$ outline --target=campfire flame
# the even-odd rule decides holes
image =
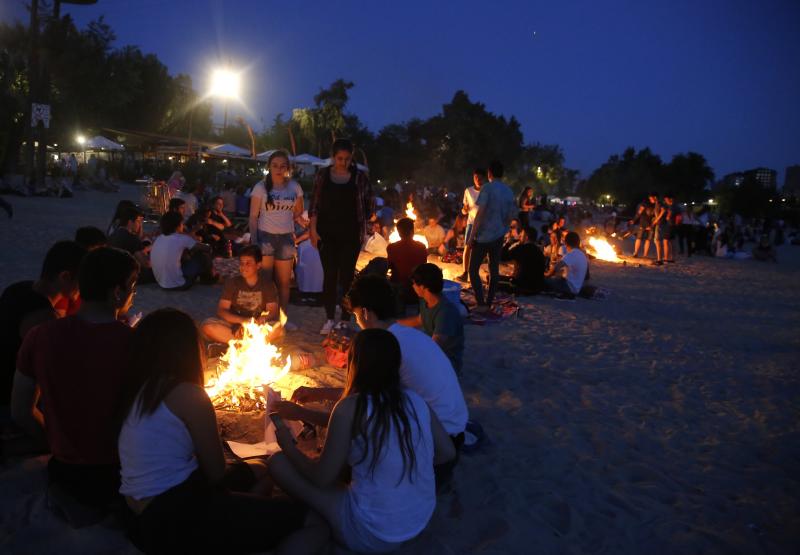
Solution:
[[[286,376],[291,367],[291,357],[283,357],[279,349],[266,340],[278,326],[272,326],[268,324],[260,325],[253,319],[243,325],[243,334],[241,339],[229,340],[227,352],[219,359],[220,366],[218,377],[211,380],[206,386],[206,391],[216,408],[241,411],[266,410],[266,401],[263,392],[263,386],[272,384]],[[281,314],[281,322],[285,321],[285,315]]]
[[[415,221],[417,220],[417,216],[412,202],[408,202],[406,206],[406,212],[405,210],[406,217],[410,219]],[[389,243],[395,243],[401,239],[395,225],[395,228],[389,237]],[[426,237],[420,234],[415,234],[413,237],[414,240],[424,244],[427,249],[428,243]],[[395,220],[395,224],[398,222]]]
[[[406,206],[406,212],[405,210],[406,217],[407,217],[412,220],[416,221],[417,217],[414,207],[412,202],[408,202]]]
[[[597,259],[612,262],[619,263],[624,262],[618,256],[613,246],[604,239],[595,237],[589,237],[588,241],[594,255]]]

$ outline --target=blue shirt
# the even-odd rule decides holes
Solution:
[[[498,180],[494,180],[483,185],[475,205],[482,208],[482,213],[478,234],[476,238],[477,242],[484,243],[492,242],[503,237],[508,230],[510,222],[517,210],[514,195],[510,187]]]

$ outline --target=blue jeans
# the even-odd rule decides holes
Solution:
[[[478,242],[474,243],[470,261],[469,272],[470,280],[478,305],[490,305],[494,297],[499,277],[499,266],[503,242],[502,236],[494,241],[485,243]],[[488,293],[484,299],[483,286],[480,276],[480,267],[488,253],[489,260],[489,282]]]

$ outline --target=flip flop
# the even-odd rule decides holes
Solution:
[[[471,454],[477,452],[488,440],[488,439],[481,425],[477,422],[473,420],[468,420],[465,430],[465,438],[464,443],[461,448],[461,451],[466,454]]]

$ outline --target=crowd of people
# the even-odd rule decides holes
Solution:
[[[333,143],[332,165],[317,172],[307,212],[302,187],[292,178],[289,154],[278,150],[268,159],[268,175],[252,189],[243,223],[235,195],[205,198],[202,186],[186,186],[178,172],[170,178],[170,202],[154,236],[144,234],[142,212],[134,203],[121,201],[107,230],[80,227],[72,241],[58,241],[46,254],[39,279],[10,284],[0,296],[0,342],[3,424],[18,432],[18,443],[3,443],[10,452],[51,453],[46,473],[48,494],[104,515],[112,512],[123,519],[132,542],[146,553],[275,550],[279,553],[315,553],[332,541],[356,552],[391,552],[423,531],[435,509],[437,496],[451,480],[467,438],[469,412],[459,380],[464,370],[465,334],[461,307],[446,295],[443,271],[429,256],[462,265],[461,281],[472,283],[478,312],[490,310],[498,290],[527,296],[547,290],[561,300],[580,295],[591,272],[577,226],[570,227],[564,214],[554,214],[528,187],[517,198],[503,181],[504,165],[496,161],[476,170],[461,199],[445,193],[406,199],[426,217],[394,219],[405,210],[389,189],[376,196],[367,175],[353,163],[353,143],[340,139]],[[276,323],[276,335],[295,330],[289,308],[292,273],[298,284],[314,281],[324,312],[323,335],[341,321],[354,321],[360,329],[349,346],[344,388],[302,388],[270,406],[280,453],[241,461],[225,449],[203,378],[205,345],[234,340],[248,321]],[[238,257],[238,274],[225,279],[215,315],[198,324],[186,313],[170,308],[157,309],[140,320],[129,315],[138,284],[151,283],[166,290],[188,290],[195,283],[222,283],[212,264],[213,256]],[[634,256],[655,244],[658,262],[674,260],[671,242],[685,223],[671,195],[651,195],[628,224],[637,234]],[[299,449],[287,421],[299,421],[328,429],[317,458]],[[385,252],[356,273],[359,252],[379,237]],[[500,275],[501,260],[510,263],[511,275]],[[486,284],[480,272],[485,260],[489,262]],[[570,220],[581,223],[584,214],[572,212]],[[427,245],[414,239],[416,232],[425,236]],[[388,240],[395,228],[400,240]]]

